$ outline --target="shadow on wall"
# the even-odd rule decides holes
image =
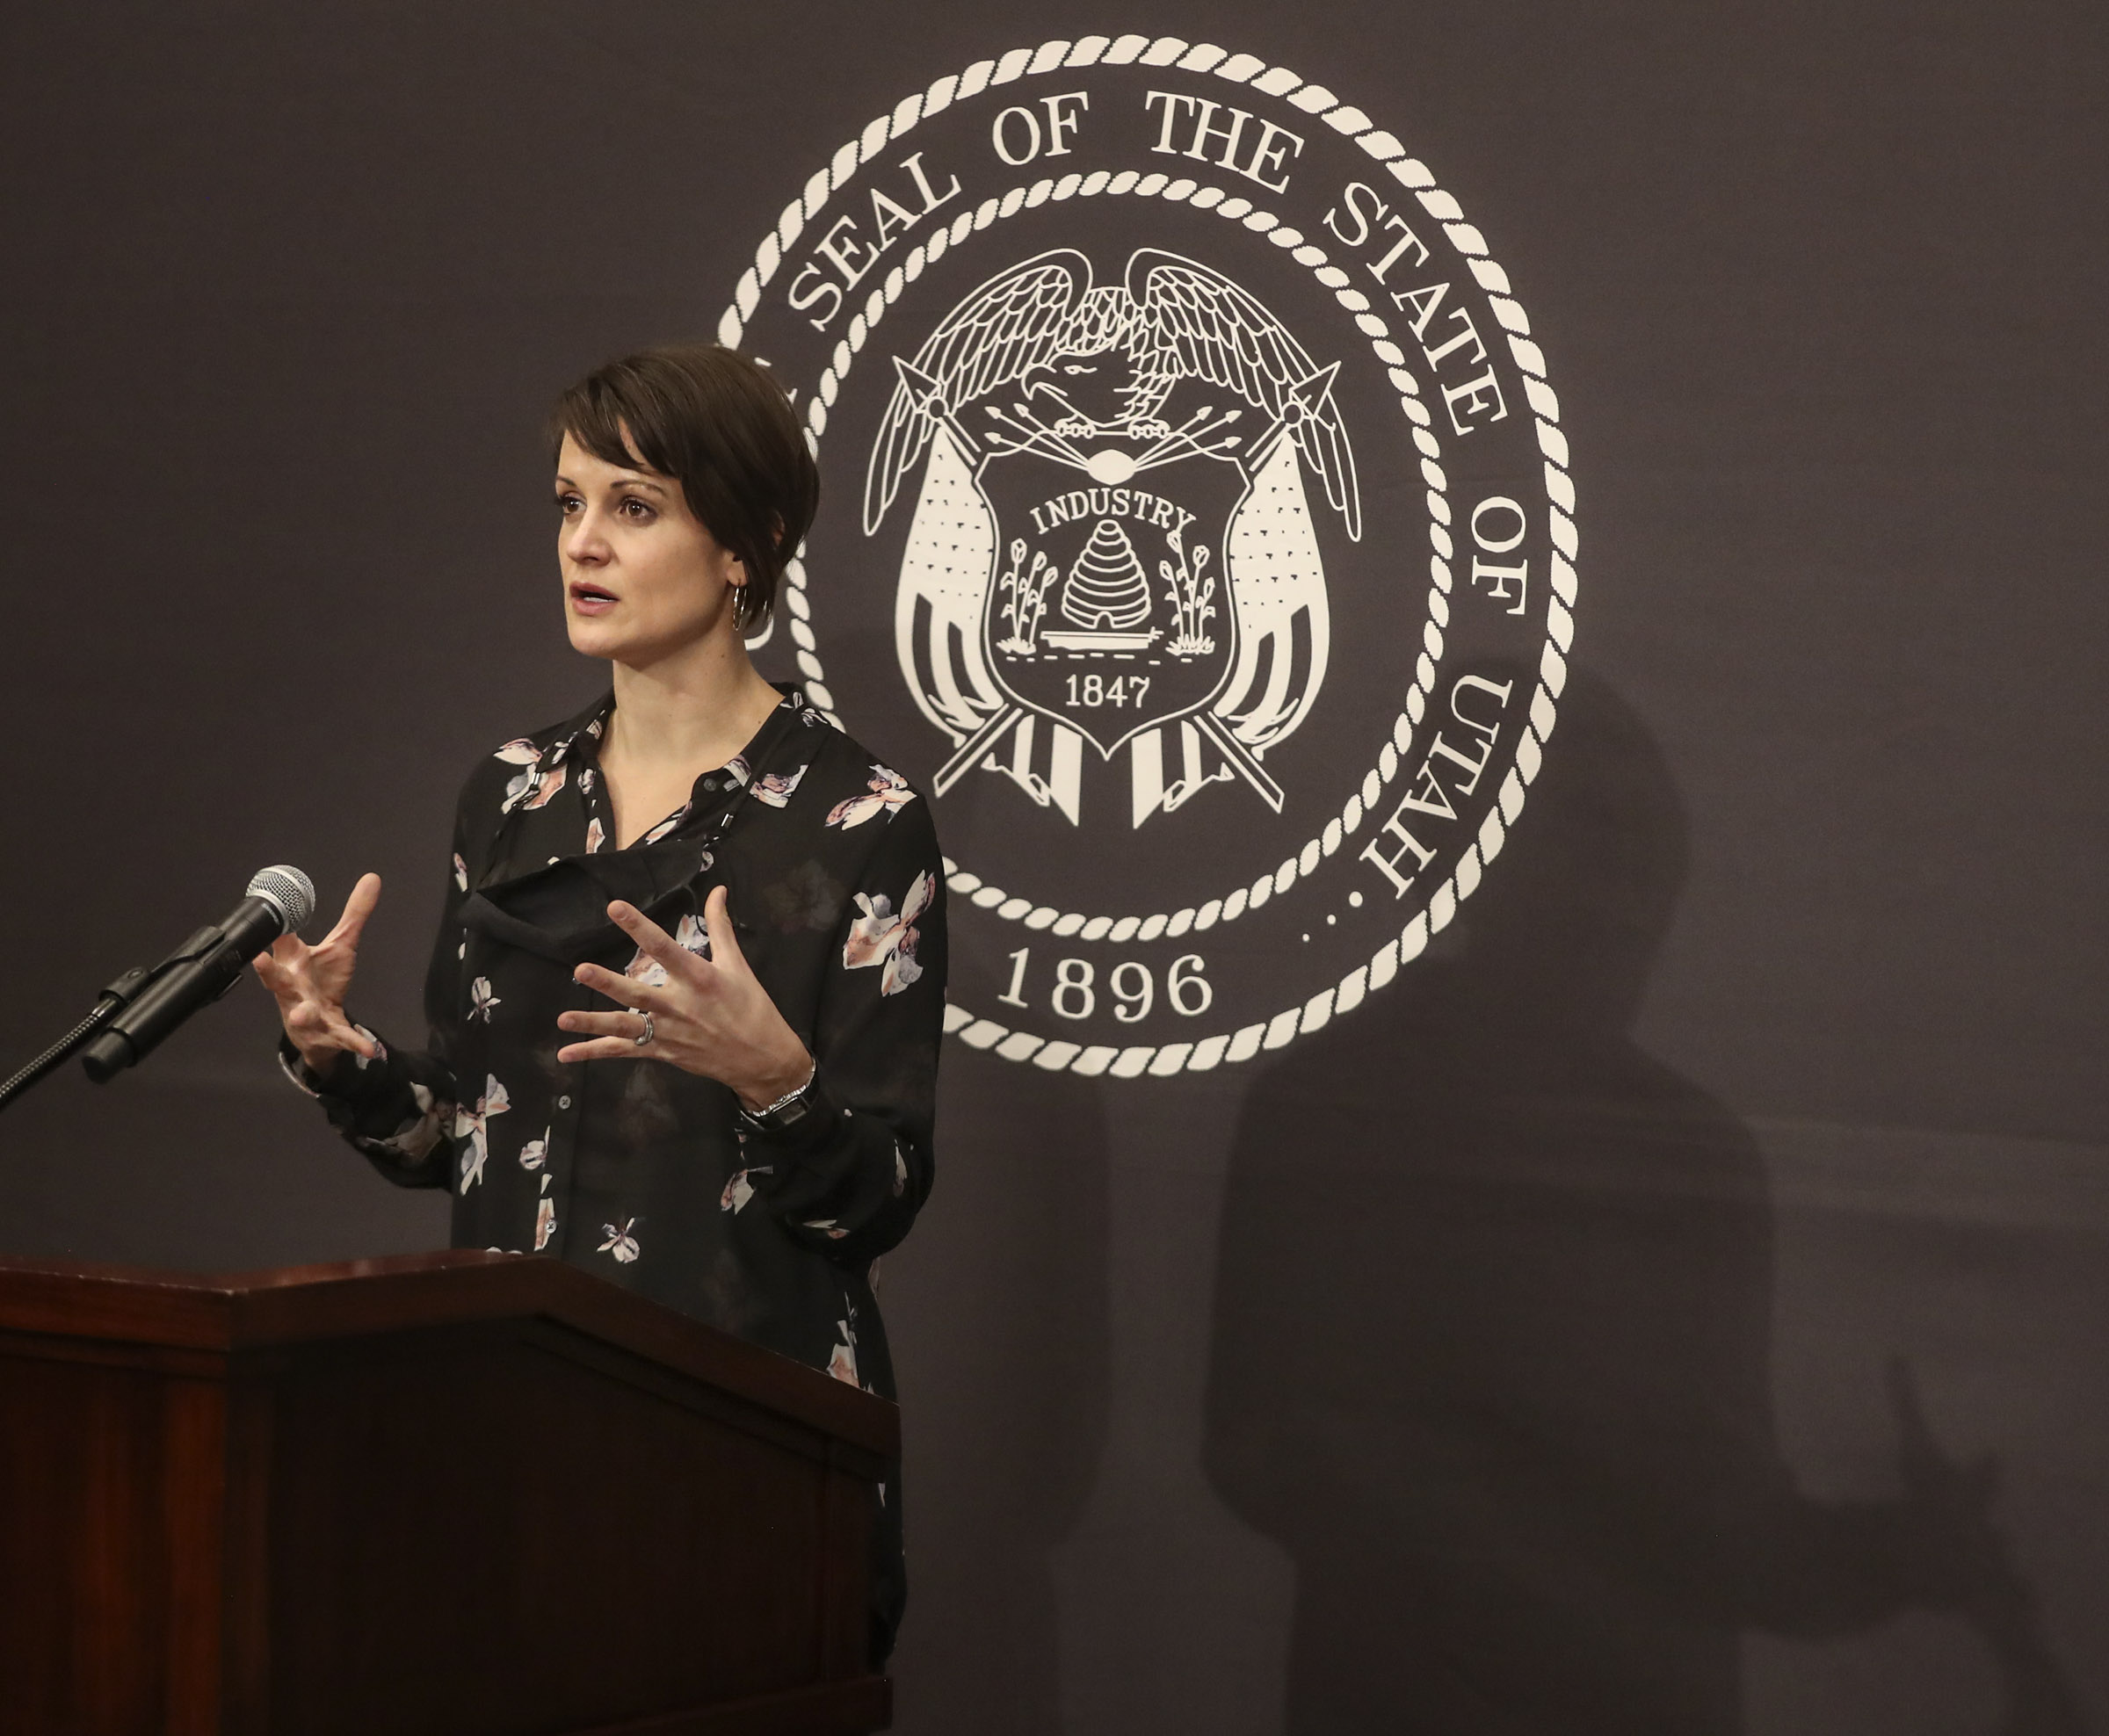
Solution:
[[[1755,1142],[1722,1105],[1639,1050],[1628,1035],[1685,873],[1685,819],[1662,753],[1636,716],[1604,685],[1577,676],[1563,698],[1558,736],[1509,854],[1424,957],[1354,1015],[1289,1050],[1247,1099],[1230,1163],[1208,1407],[1207,1470],[1229,1506],[1292,1553],[1299,1573],[1285,1725],[1290,1735],[1721,1736],[1742,1730],[1738,1633],[1846,1634],[1912,1608],[1956,1610],[1983,1633],[2004,1681],[2013,1736],[2064,1736],[2081,1728],[2072,1696],[2048,1657],[2031,1600],[1987,1521],[1992,1467],[1949,1464],[1922,1422],[1908,1369],[1893,1371],[1902,1498],[1828,1504],[1801,1498],[1776,1443],[1769,1392],[1772,1214]]]

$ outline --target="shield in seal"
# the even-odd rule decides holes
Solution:
[[[995,561],[982,612],[983,650],[991,676],[1010,704],[1072,728],[1108,761],[1132,736],[1209,707],[1221,694],[1236,660],[1236,623],[1224,561],[1230,525],[1249,489],[1244,471],[1235,461],[1187,452],[1155,465],[1127,441],[1062,457],[1038,450],[989,452],[976,478],[997,528]]]
[[[1078,821],[1081,744],[1088,740],[1105,762],[1130,745],[1133,824],[1178,807],[1207,785],[1238,778],[1279,814],[1285,792],[1260,761],[1301,723],[1324,676],[1327,636],[1324,570],[1301,477],[1308,467],[1354,541],[1362,513],[1351,443],[1334,392],[1339,363],[1319,365],[1266,302],[1223,273],[1187,256],[1149,246],[1130,253],[1119,280],[1102,284],[1083,251],[1056,248],[1021,260],[968,291],[909,358],[894,355],[897,385],[870,457],[865,503],[866,535],[880,529],[904,481],[923,472],[902,560],[895,633],[903,673],[926,713],[962,744],[932,779],[940,797],[975,765],[1001,770],[1039,803]],[[1047,720],[1045,770],[1035,765],[1037,720]],[[1165,775],[1166,741],[1176,739],[1179,771]]]

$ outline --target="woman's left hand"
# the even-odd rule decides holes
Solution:
[[[664,984],[653,986],[592,965],[581,965],[574,973],[579,982],[634,1010],[607,1013],[567,1011],[557,1024],[566,1032],[591,1033],[592,1040],[571,1043],[557,1052],[558,1062],[646,1059],[661,1060],[727,1084],[750,1110],[760,1110],[801,1086],[811,1074],[812,1059],[743,957],[728,913],[726,888],[720,885],[709,893],[703,916],[712,955],[707,959],[684,947],[636,908],[621,901],[609,904],[608,915],[667,974]],[[645,1013],[651,1014],[652,1042],[640,1047]]]

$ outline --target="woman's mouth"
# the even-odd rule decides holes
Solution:
[[[568,587],[570,602],[575,611],[583,615],[598,615],[606,612],[615,605],[618,600],[612,592],[592,582],[574,581]]]

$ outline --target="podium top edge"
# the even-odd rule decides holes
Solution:
[[[126,1263],[0,1255],[0,1284],[17,1275],[117,1286],[129,1291],[149,1291],[227,1298],[308,1285],[341,1283],[367,1277],[497,1265],[524,1257],[469,1249],[448,1249],[351,1260],[226,1272],[214,1272],[135,1266]]]
[[[0,1256],[0,1332],[223,1356],[505,1319],[543,1319],[720,1389],[869,1452],[891,1458],[899,1452],[899,1413],[893,1403],[549,1257],[459,1249],[234,1273],[202,1273],[99,1263]]]

